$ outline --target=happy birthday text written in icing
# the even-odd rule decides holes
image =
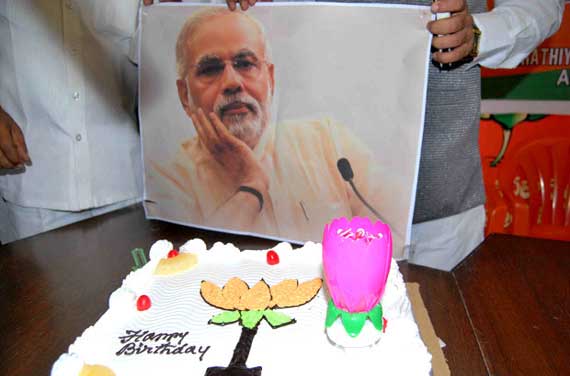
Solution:
[[[188,336],[189,332],[156,333],[145,330],[126,330],[124,335],[119,337],[120,342],[123,346],[120,350],[116,352],[116,356],[128,356],[144,354],[169,355],[186,354],[199,355],[199,360],[202,361],[205,355],[210,348],[210,345],[190,345],[184,342],[185,338]]]

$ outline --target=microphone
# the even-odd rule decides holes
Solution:
[[[377,211],[365,200],[357,189],[353,182],[354,174],[349,161],[345,158],[340,158],[337,162],[337,167],[343,179],[349,183],[352,189],[358,198],[378,219],[384,223],[387,223]]]
[[[340,158],[337,162],[337,167],[341,175],[344,180],[350,183],[354,176],[354,175],[353,171],[349,162],[346,158]]]

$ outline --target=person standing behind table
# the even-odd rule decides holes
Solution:
[[[142,197],[142,174],[139,135],[134,112],[136,80],[136,66],[128,59],[136,54],[131,45],[136,28],[139,0],[0,0],[0,241],[4,244],[138,202]]]
[[[434,35],[432,46],[435,50],[429,72],[426,114],[412,231],[412,245],[407,259],[412,263],[450,271],[479,245],[484,237],[485,214],[484,209],[485,196],[478,142],[480,111],[480,66],[491,68],[514,68],[545,39],[554,33],[560,26],[565,0],[495,0],[493,11],[487,11],[486,0],[438,0],[432,4],[432,0],[385,0],[378,3],[431,5],[433,13],[451,12],[451,18],[428,22],[427,28]],[[244,10],[255,4],[256,0],[243,0],[240,7]],[[227,0],[228,7],[234,11],[237,7],[237,0]]]

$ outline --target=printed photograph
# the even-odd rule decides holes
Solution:
[[[387,222],[393,231],[395,257],[401,257],[409,238],[417,175],[425,101],[430,39],[424,25],[430,14],[423,7],[314,4],[261,4],[245,12],[228,10],[226,6],[184,5],[151,7],[143,11],[140,62],[140,110],[145,168],[145,209],[148,217],[199,227],[261,236],[300,243],[321,240],[324,224],[335,218],[360,216]]]

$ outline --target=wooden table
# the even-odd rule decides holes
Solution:
[[[407,282],[419,282],[422,296],[437,334],[446,344],[444,351],[453,375],[570,375],[570,243],[493,235],[451,274],[400,262],[400,268]],[[107,308],[109,294],[119,287],[133,263],[129,250],[139,246],[147,250],[155,240],[168,239],[178,246],[190,238],[202,237],[210,247],[216,241],[232,242],[241,248],[258,249],[271,247],[275,241],[203,231],[162,222],[145,220],[141,206],[135,206],[0,247],[0,375],[48,375],[52,364],[87,327],[95,322]]]

